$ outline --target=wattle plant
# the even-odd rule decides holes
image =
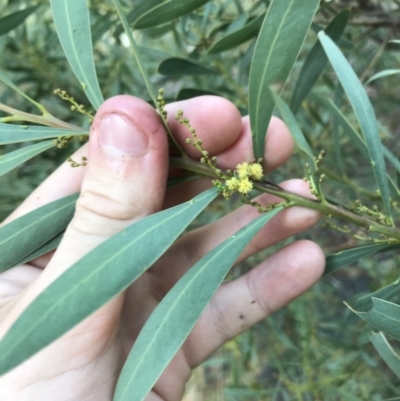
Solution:
[[[125,231],[131,235],[117,234],[78,261],[29,306],[0,342],[0,374],[4,374],[65,333],[130,285],[166,251],[193,220],[220,194],[228,201],[234,195],[258,209],[260,217],[216,248],[197,263],[185,274],[162,301],[147,322],[133,348],[119,379],[115,400],[143,400],[187,337],[195,322],[241,252],[266,222],[285,208],[299,206],[319,211],[325,216],[327,228],[339,231],[356,240],[354,247],[326,256],[326,275],[369,255],[400,248],[399,207],[400,191],[395,179],[387,173],[385,156],[399,175],[400,161],[382,145],[376,118],[365,88],[338,46],[349,18],[349,11],[340,12],[325,30],[319,30],[318,40],[308,54],[294,88],[290,103],[286,104],[281,95],[320,5],[320,0],[272,0],[267,7],[261,1],[220,40],[210,39],[199,44],[193,57],[163,59],[158,71],[168,76],[177,71],[192,76],[220,74],[225,79],[231,79],[218,57],[220,52],[236,48],[251,39],[257,38],[245,55],[251,67],[248,82],[248,94],[238,89],[239,106],[249,110],[255,160],[241,162],[232,172],[218,168],[218,159],[210,155],[182,109],[175,118],[187,128],[187,142],[198,151],[199,159],[190,158],[176,141],[167,120],[166,102],[168,98],[149,75],[142,48],[138,46],[132,31],[165,26],[178,18],[188,18],[203,6],[203,25],[213,10],[209,0],[170,0],[162,2],[137,2],[131,13],[116,0],[109,5],[103,22],[93,29],[87,2],[80,0],[50,0],[56,30],[67,60],[92,108],[96,111],[104,100],[97,75],[92,43],[112,28],[115,38],[124,38],[124,52],[132,53],[148,94],[148,99],[157,109],[167,131],[172,151],[169,164],[189,172],[184,177],[170,180],[169,185],[175,185],[186,180],[209,176],[215,187],[199,195],[191,201],[143,219]],[[0,109],[9,115],[0,119],[0,145],[38,141],[0,156],[0,175],[5,174],[30,159],[51,148],[66,149],[73,143],[86,141],[93,116],[89,106],[80,104],[67,91],[53,88],[54,94],[67,102],[74,115],[80,114],[84,123],[78,126],[53,116],[45,106],[30,97],[1,71],[0,80],[31,103],[39,113],[29,113],[0,103]],[[323,191],[333,177],[324,168],[324,150],[313,151],[296,117],[306,96],[314,96],[332,115],[334,122],[332,141],[338,159],[340,155],[339,127],[368,163],[375,178],[377,191],[369,194],[375,204],[365,203],[356,198],[349,202],[334,201]],[[0,272],[25,263],[56,248],[73,214],[77,194],[42,207],[0,228]],[[306,198],[285,190],[265,177],[260,163],[265,145],[265,133],[275,110],[289,127],[303,160],[304,177],[316,199]],[[392,302],[393,292],[390,286],[366,297],[373,302],[370,310],[354,311],[379,332],[370,338],[378,352],[400,378],[400,361],[385,336],[400,340],[400,307]],[[310,91],[329,61],[336,75],[339,96],[332,101]],[[264,206],[252,200],[254,191],[276,195],[282,200],[276,204]],[[344,92],[359,124],[352,124],[340,109]],[[41,5],[11,14],[11,30]],[[93,280],[108,286],[106,293],[99,289],[95,297],[88,298],[87,291]],[[174,341],[165,349],[154,345],[173,332]],[[75,160],[69,158],[72,168],[87,164],[86,158]],[[207,92],[185,87],[187,97]],[[113,288],[109,287],[109,274],[114,274]],[[151,248],[146,247],[149,237],[153,240]],[[132,254],[140,268],[135,269]],[[133,364],[141,357],[141,366]],[[382,73],[373,80],[389,75]],[[134,387],[135,395],[127,398]],[[157,369],[150,368],[157,360]],[[208,284],[204,287],[204,276]]]

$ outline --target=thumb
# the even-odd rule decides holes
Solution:
[[[144,101],[128,96],[118,96],[108,100],[101,106],[92,125],[89,143],[88,162],[74,216],[57,251],[40,277],[23,296],[24,300],[20,303],[26,306],[32,299],[70,266],[103,241],[130,225],[136,220],[160,210],[163,202],[168,168],[168,141],[160,119],[155,110]]]
[[[111,99],[104,104],[99,111],[92,126],[89,148],[88,167],[82,184],[81,193],[77,203],[76,212],[70,228],[74,235],[78,235],[86,241],[98,243],[102,241],[100,237],[109,237],[125,228],[135,220],[160,210],[163,202],[168,166],[168,152],[166,135],[156,111],[152,107],[142,100],[126,96],[120,96]]]
[[[12,302],[6,314],[2,316],[0,328],[0,337],[4,334],[32,301],[52,282],[78,260],[109,237],[125,228],[136,220],[159,210],[163,202],[168,166],[168,143],[160,118],[152,107],[142,100],[126,96],[120,96],[108,100],[101,107],[96,116],[92,126],[88,149],[88,162],[74,216],[57,251],[43,272],[21,295]],[[110,348],[110,340],[115,338],[124,297],[120,294],[65,335],[62,340],[55,342],[35,356],[33,364],[14,372],[14,377],[23,377],[34,384],[37,379],[35,366],[48,366],[53,377],[64,377],[70,368],[72,372],[93,362],[101,355],[115,355],[104,351]],[[116,361],[113,356],[112,361],[105,359],[108,365],[115,368]]]

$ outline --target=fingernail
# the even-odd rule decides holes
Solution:
[[[99,141],[105,151],[112,156],[118,156],[141,157],[146,153],[149,147],[149,138],[144,132],[140,131],[134,123],[127,117],[115,114],[111,114],[101,119],[97,128],[99,135]]]

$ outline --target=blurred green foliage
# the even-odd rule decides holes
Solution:
[[[353,305],[358,297],[389,284],[399,277],[400,256],[391,251],[363,260],[344,270],[324,278],[302,297],[243,335],[229,343],[198,370],[188,388],[187,400],[265,401],[310,400],[380,400],[400,397],[400,382],[381,360],[369,340],[371,329],[343,305],[343,300]],[[268,0],[213,0],[187,15],[154,27],[133,31],[155,87],[164,87],[166,100],[174,101],[206,93],[214,93],[229,99],[246,115],[250,64],[259,23],[257,19],[268,7]],[[31,97],[45,105],[52,114],[63,120],[86,127],[90,124],[85,116],[71,112],[68,105],[52,94],[55,89],[61,88],[90,108],[78,82],[69,68],[55,32],[47,0],[0,0],[0,19],[34,5],[31,14],[16,27],[7,31],[4,19],[0,28],[0,68]],[[349,139],[340,133],[341,165],[332,140],[332,115],[320,99],[333,99],[338,82],[331,68],[326,68],[297,114],[304,132],[316,153],[323,149],[328,153],[322,166],[328,177],[324,185],[324,192],[344,205],[357,198],[372,206],[376,199],[374,182],[371,171]],[[389,41],[400,38],[400,2],[396,0],[364,0],[342,1],[322,1],[313,28],[324,27],[342,10],[352,7],[351,17],[340,45],[363,83],[376,73],[388,69],[400,69],[400,45]],[[104,98],[120,94],[130,94],[149,100],[142,78],[137,70],[125,35],[121,30],[111,1],[91,0],[90,4],[96,67]],[[73,140],[69,148],[52,150],[24,164],[18,169],[0,178],[0,218],[5,217],[41,182],[81,144]],[[400,154],[400,131],[399,74],[374,81],[366,86],[380,123],[380,131],[384,143],[396,157]],[[355,245],[355,240],[345,234],[327,230],[321,225],[297,238],[315,239],[329,253]],[[282,96],[290,101],[303,61],[317,40],[315,30],[310,32]],[[270,180],[275,182],[304,175],[304,163],[296,155],[284,167],[271,174]],[[31,104],[0,83],[0,102],[27,112],[35,112]],[[228,205],[221,201],[194,224],[202,224],[215,219],[239,204],[235,199]],[[232,270],[229,278],[235,278],[262,260],[278,247],[273,247]],[[134,0],[124,0],[126,10],[143,10],[157,2]],[[352,123],[356,120],[348,103],[344,99],[342,110]],[[0,155],[16,149],[21,145],[14,144],[0,147]],[[247,24],[245,42],[239,43],[244,34],[235,34]],[[395,175],[395,169],[388,164],[388,170]]]

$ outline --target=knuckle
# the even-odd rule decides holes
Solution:
[[[110,223],[117,221],[124,222],[134,219],[135,214],[133,208],[117,199],[110,196],[105,192],[101,192],[94,189],[85,189],[81,194],[76,205],[76,209],[74,218],[71,224],[75,230],[87,234],[98,234],[106,228],[113,229],[114,225]]]
[[[122,202],[116,197],[111,197],[106,191],[102,192],[95,189],[86,189],[79,198],[77,204],[77,208],[85,212],[112,220],[128,220],[133,218],[133,211],[131,207]]]

